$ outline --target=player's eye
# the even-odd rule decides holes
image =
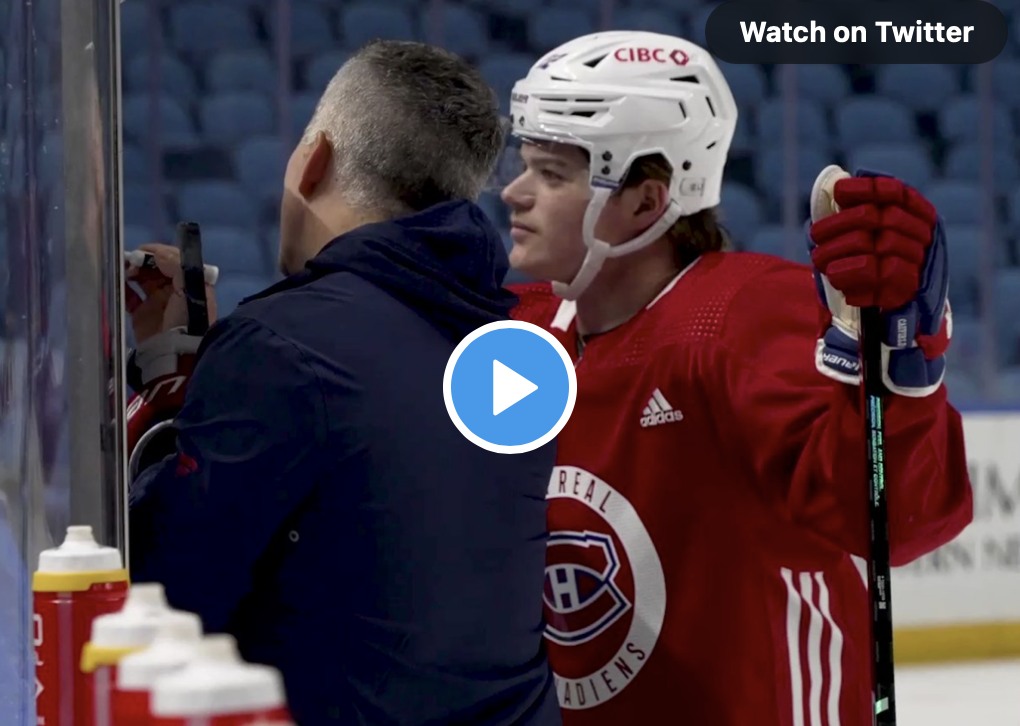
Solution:
[[[555,182],[560,182],[566,179],[561,175],[548,169],[543,169],[541,172],[542,176],[546,181]]]

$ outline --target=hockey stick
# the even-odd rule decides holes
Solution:
[[[872,616],[871,631],[873,722],[874,726],[895,726],[896,720],[891,593],[891,573],[884,449],[884,397],[886,390],[882,377],[882,354],[883,324],[881,313],[877,307],[861,308],[859,322],[861,353],[869,499],[870,553],[868,564],[869,580],[869,604]],[[812,202],[814,208],[816,195],[825,197],[818,202],[827,202],[830,213],[840,211],[832,196],[836,181],[850,175],[837,167],[829,167],[819,176]]]
[[[896,726],[894,683],[893,632],[891,599],[891,572],[886,489],[884,440],[884,395],[886,391],[882,378],[882,317],[878,308],[870,307],[861,310],[862,377],[864,392],[865,420],[870,508],[869,602],[872,610],[872,679],[874,706],[874,725],[879,726]]]
[[[201,336],[207,332],[209,326],[208,317],[208,306],[206,294],[206,278],[199,225],[193,222],[180,222],[177,229],[177,238],[184,279],[184,291],[187,307],[187,331],[189,335]]]

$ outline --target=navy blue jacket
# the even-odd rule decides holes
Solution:
[[[200,614],[207,631],[233,633],[246,660],[273,665],[282,671],[294,717],[300,726],[364,724],[553,725],[561,722],[543,642],[542,596],[546,535],[546,489],[555,455],[554,442],[527,454],[503,455],[483,451],[460,434],[446,412],[442,385],[446,362],[459,340],[482,324],[505,319],[516,298],[500,286],[508,266],[502,240],[477,205],[453,201],[395,221],[364,226],[333,241],[301,272],[249,299],[208,331],[176,425],[180,453],[142,472],[131,496],[130,553],[133,581],[162,581],[172,606]]]

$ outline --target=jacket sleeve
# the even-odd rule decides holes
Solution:
[[[200,614],[208,631],[222,630],[252,585],[254,567],[274,535],[312,489],[320,470],[316,458],[326,436],[325,409],[317,378],[295,346],[251,319],[230,317],[215,324],[203,342],[183,407],[175,422],[178,452],[145,470],[132,485],[129,525],[130,562],[133,581],[161,581],[172,606]]]
[[[867,465],[861,388],[832,380],[816,370],[815,357],[820,307],[808,272],[790,266],[762,275],[735,295],[722,338],[711,365],[724,402],[721,423],[735,438],[763,494],[790,518],[852,554],[866,557],[869,546]],[[945,385],[924,399],[889,395],[885,398],[885,454],[891,559],[894,566],[904,565],[954,538],[972,520],[972,493],[967,469],[961,417],[947,402]]]

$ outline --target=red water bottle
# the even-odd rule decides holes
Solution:
[[[120,611],[98,617],[93,623],[90,641],[82,648],[81,669],[86,675],[85,685],[92,693],[93,710],[78,717],[77,726],[114,726],[112,719],[112,700],[117,680],[117,667],[120,661],[129,654],[142,650],[151,644],[163,619],[171,611],[166,601],[163,586],[155,583],[133,584]]]
[[[36,663],[36,690],[37,726],[82,726],[85,722],[81,714],[91,713],[90,693],[79,667],[81,652],[89,637],[93,621],[99,616],[117,611],[123,606],[128,590],[128,576],[119,550],[97,544],[90,526],[70,526],[60,547],[43,551],[39,558],[39,566],[33,577],[34,623],[34,640]]]
[[[151,726],[150,703],[151,691],[157,679],[182,668],[195,656],[196,647],[202,640],[202,625],[199,617],[191,613],[172,611],[164,616],[154,640],[148,648],[126,656],[119,662],[116,687],[113,692],[112,707],[114,726]]]
[[[239,656],[234,638],[228,635],[208,635],[196,647],[195,655],[182,669],[158,679],[152,691],[152,726],[251,726],[267,724],[286,726],[292,723],[286,704],[282,679],[278,671],[270,667],[245,663]]]

